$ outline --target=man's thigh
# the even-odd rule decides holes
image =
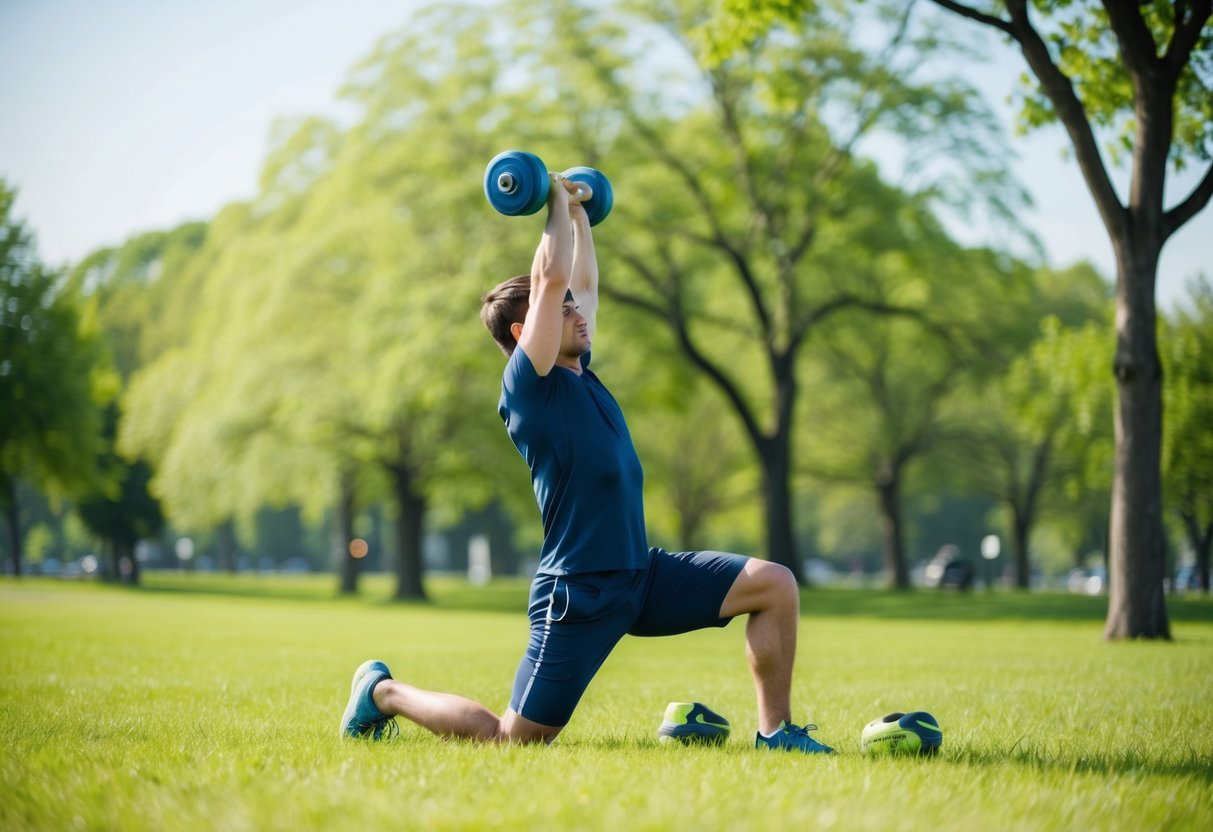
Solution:
[[[531,624],[530,641],[516,673],[510,706],[520,716],[544,726],[562,727],[566,725],[588,684],[614,647],[627,631],[633,616],[631,599],[644,574],[635,571],[568,576],[538,576],[532,586],[529,614]]]
[[[649,578],[636,620],[629,630],[630,634],[640,636],[659,636],[676,634],[702,628],[725,626],[730,619],[720,617],[721,605],[749,558],[744,556],[716,551],[669,553],[656,548],[652,552]]]

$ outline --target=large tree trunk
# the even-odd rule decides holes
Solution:
[[[117,575],[120,581],[130,586],[137,586],[140,582],[140,571],[138,561],[136,556],[134,543],[123,541],[115,544]]]
[[[1035,520],[1041,494],[1044,488],[1050,464],[1054,435],[1051,431],[1049,436],[1034,449],[1026,488],[1022,498],[1022,504],[1011,503],[1013,546],[1016,569],[1016,588],[1025,590],[1030,589],[1030,544],[1031,530]]]
[[[424,568],[423,557],[423,523],[426,505],[425,499],[417,491],[413,474],[406,465],[389,466],[399,510],[399,518],[397,526],[397,584],[394,596],[395,600],[427,600],[422,580]]]
[[[1208,595],[1210,590],[1210,555],[1213,548],[1213,523],[1206,524],[1203,529],[1194,512],[1184,511],[1181,515],[1196,561],[1196,572],[1202,594]]]
[[[790,430],[785,427],[758,447],[763,471],[763,491],[766,514],[767,548],[767,558],[788,568],[799,584],[804,585],[806,581],[797,553],[792,520],[790,480]]]
[[[1031,528],[1032,522],[1028,513],[1020,510],[1012,510],[1012,543],[1016,574],[1015,581],[1016,588],[1026,590],[1030,588],[1030,559],[1029,552]]]
[[[6,491],[2,498],[9,542],[9,553],[13,575],[20,577],[23,557],[22,546],[22,536],[20,526],[20,515],[17,494],[16,481],[10,477],[4,476],[1,480]]]
[[[1131,638],[1170,638],[1164,591],[1165,555],[1161,496],[1162,370],[1156,343],[1155,277],[1160,246],[1117,240],[1118,276],[1116,294],[1117,347],[1114,366],[1117,390],[1115,417],[1115,460],[1109,541],[1109,604],[1104,636],[1108,639]]]
[[[906,561],[900,493],[900,480],[899,473],[889,465],[878,474],[876,482],[881,514],[881,524],[885,565],[891,587],[897,589],[910,589],[910,584],[908,567]]]
[[[232,573],[236,572],[237,547],[234,521],[229,518],[218,526],[215,530],[215,543],[218,568],[222,571]]]
[[[355,557],[351,547],[354,536],[354,523],[355,505],[354,490],[351,478],[347,476],[340,476],[338,486],[338,496],[332,512],[332,521],[330,527],[330,544],[331,558],[339,573],[339,593],[347,595],[357,594],[357,589],[360,559]]]

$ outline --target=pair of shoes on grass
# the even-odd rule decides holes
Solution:
[[[722,744],[727,741],[731,728],[728,720],[701,703],[671,702],[667,708],[658,735],[660,741],[666,742]],[[818,730],[816,725],[809,724],[801,726],[782,721],[779,727],[770,737],[759,733],[755,735],[755,749],[794,751],[809,754],[834,754],[834,749],[810,737],[808,732]]]

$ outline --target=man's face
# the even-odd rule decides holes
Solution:
[[[579,357],[589,352],[591,344],[588,328],[588,321],[579,313],[577,304],[573,301],[567,299],[562,306],[563,326],[561,344],[561,353],[570,356]]]

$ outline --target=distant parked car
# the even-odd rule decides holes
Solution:
[[[960,556],[959,549],[953,545],[944,545],[926,566],[925,575],[927,585],[943,589],[968,590],[972,585],[974,578],[974,567],[970,561]]]
[[[56,558],[51,557],[43,559],[37,566],[37,573],[46,576],[59,576],[62,570],[62,563]]]
[[[1175,588],[1178,593],[1197,592],[1201,590],[1200,577],[1198,572],[1194,566],[1185,566],[1177,570],[1175,578]]]
[[[816,586],[825,586],[835,583],[838,578],[838,572],[832,564],[825,560],[818,558],[809,558],[804,561],[804,572],[810,583]]]
[[[1068,574],[1066,584],[1068,591],[1075,594],[1098,595],[1103,594],[1107,587],[1107,578],[1106,571],[1102,568],[1074,568]]]

